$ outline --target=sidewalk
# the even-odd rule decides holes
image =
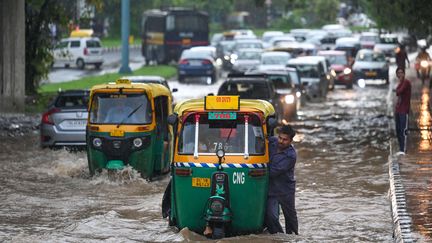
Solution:
[[[389,160],[390,190],[390,194],[394,227],[394,238],[395,242],[432,242],[432,130],[431,107],[432,101],[430,98],[432,93],[429,89],[429,82],[425,82],[424,87],[417,77],[414,68],[407,69],[406,76],[411,82],[412,86],[411,107],[411,111],[409,115],[409,133],[407,141],[407,155],[403,156],[397,156],[393,155],[398,151],[398,145],[395,134],[391,144],[391,148]]]

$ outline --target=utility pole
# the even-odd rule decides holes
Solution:
[[[121,30],[122,48],[121,53],[122,51],[122,65],[119,71],[119,73],[131,73],[132,71],[130,67],[129,66],[129,35],[130,29],[129,31],[130,15],[130,0],[122,0],[121,3]]]

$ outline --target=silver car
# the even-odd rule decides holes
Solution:
[[[88,113],[87,108],[89,96],[89,91],[83,90],[73,90],[60,92],[59,94],[49,106],[46,112],[43,113],[40,128],[41,147],[51,147],[49,148],[67,146],[86,146],[86,128]]]

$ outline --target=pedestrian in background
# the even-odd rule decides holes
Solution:
[[[396,75],[399,81],[396,90],[397,100],[395,108],[395,112],[396,132],[399,144],[399,151],[396,155],[405,155],[407,151],[406,146],[407,135],[408,129],[408,116],[410,108],[411,90],[411,82],[405,78],[405,72],[404,68],[398,67],[396,70]]]
[[[404,69],[405,71],[406,64],[406,60],[408,63],[408,68],[410,64],[405,48],[405,46],[401,44],[399,44],[398,48],[396,50],[396,61],[397,67],[400,67]]]
[[[283,233],[282,227],[279,221],[279,205],[281,206],[285,219],[285,229],[287,234],[295,233],[298,236],[298,224],[295,206],[295,192],[296,184],[294,172],[296,161],[296,151],[292,144],[295,133],[294,129],[289,125],[284,125],[278,128],[278,137],[269,137],[269,153],[270,157],[269,170],[269,188],[265,221],[268,230],[270,234],[279,233]]]

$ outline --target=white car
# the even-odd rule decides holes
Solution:
[[[71,37],[69,38],[65,38],[60,41],[53,51],[53,65],[63,65],[67,67],[75,65],[80,69],[84,69],[86,65],[94,65],[98,70],[103,63],[103,52],[99,38],[95,37]]]

